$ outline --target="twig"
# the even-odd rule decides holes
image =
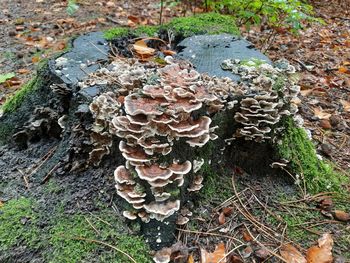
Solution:
[[[70,239],[86,241],[91,243],[95,243],[103,245],[113,249],[124,255],[132,261],[132,262],[137,263],[130,255],[125,252],[121,250],[116,247],[104,242],[92,239],[89,239],[81,237],[73,237]]]
[[[38,170],[52,155],[57,148],[59,146],[56,146],[52,148],[39,160],[41,161],[37,167],[28,175],[28,178],[32,175],[38,171]]]
[[[286,204],[278,203],[281,204],[283,206],[285,206],[297,208],[308,210],[316,211],[320,211],[321,210],[317,208],[307,207],[302,206],[291,204]]]
[[[240,244],[242,245],[239,245],[234,248],[224,255],[225,256],[221,258],[217,263],[219,263],[223,261],[225,259],[233,252],[241,247],[245,246],[245,244]]]
[[[18,168],[16,168],[17,170],[22,176],[25,183],[26,188],[29,189],[29,183],[27,177],[23,172],[23,171]]]
[[[45,183],[50,177],[52,174],[58,167],[61,163],[62,162],[58,162],[47,174],[43,179],[41,182],[41,184]]]
[[[88,223],[99,236],[100,234],[100,233],[92,224],[87,217],[84,216],[85,219]]]
[[[232,176],[232,183],[233,189],[241,206],[242,206],[242,209],[237,205],[235,204],[236,207],[246,219],[250,221],[254,226],[258,228],[268,236],[278,242],[280,241],[275,237],[275,234],[280,235],[271,229],[263,224],[257,220],[255,218],[251,213],[247,210],[242,201],[239,197],[235,186],[234,180],[234,176]],[[271,234],[267,231],[269,231],[274,234]],[[244,211],[242,211],[243,208]]]
[[[231,236],[225,235],[214,233],[204,232],[192,230],[189,230],[177,228],[178,232],[179,231],[190,233],[201,235],[205,235],[214,236],[222,237],[237,241],[238,242],[242,244],[244,243],[242,241]]]
[[[90,41],[88,42],[92,45],[99,51],[103,54],[108,57],[108,54],[106,53],[94,44],[94,43]]]
[[[161,0],[160,12],[159,25],[162,25],[162,20],[163,12],[164,4],[164,0]]]
[[[112,227],[113,225],[106,221],[97,216],[90,212],[89,211],[90,215],[92,215],[93,216],[100,221]]]

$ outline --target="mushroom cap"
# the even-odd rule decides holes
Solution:
[[[135,169],[140,179],[147,180],[145,181],[152,182],[158,180],[158,179],[163,180],[167,180],[172,176],[173,172],[169,169],[165,168],[161,168],[158,164],[154,164],[147,166],[148,165],[142,166],[136,166],[136,168]]]
[[[158,202],[152,202],[148,204],[144,204],[144,209],[145,207],[146,212],[153,214],[164,216],[164,218],[168,217],[172,215],[177,211],[180,209],[180,200],[175,200],[177,201],[168,201],[160,203]]]
[[[171,256],[172,252],[171,248],[164,248],[161,250],[156,252],[155,256],[153,258],[154,262],[157,263],[169,263],[171,259]]]
[[[184,225],[188,223],[189,222],[189,218],[186,217],[181,215],[182,214],[180,214],[177,219],[176,224],[179,225]]]
[[[190,161],[186,161],[182,164],[180,164],[174,163],[169,166],[169,169],[175,174],[179,174],[183,175],[189,173],[192,167],[192,165]]]
[[[134,116],[139,114],[143,114],[148,116],[151,115],[162,115],[163,113],[164,112],[160,110],[160,106],[164,106],[169,104],[165,99],[161,98],[154,99],[152,98],[143,97],[133,94],[132,94],[125,97],[124,106],[125,106],[125,110],[128,115]]]
[[[135,183],[135,182],[132,178],[132,176],[129,171],[124,167],[126,166],[120,165],[122,166],[118,166],[114,172],[114,177],[116,182],[120,184],[134,185]]]
[[[124,217],[128,218],[129,220],[133,220],[137,219],[137,215],[136,214],[129,211],[123,211],[123,213],[122,213]]]

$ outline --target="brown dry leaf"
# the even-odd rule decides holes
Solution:
[[[346,212],[339,210],[335,210],[334,212],[334,216],[337,220],[341,221],[346,222],[350,221],[350,214]]]
[[[283,259],[285,259],[287,263],[307,263],[306,259],[305,258],[295,247],[290,244],[285,244],[287,245],[283,245],[280,249],[280,253]]]
[[[201,248],[201,263],[225,263],[226,261],[224,258],[226,257],[225,252],[225,245],[224,243],[220,243],[220,244],[216,246],[215,251],[212,253],[207,252],[206,250]]]
[[[22,74],[27,74],[31,71],[30,70],[23,68],[21,68],[17,70],[17,73]]]
[[[232,215],[233,211],[233,207],[226,207],[222,209],[222,212],[226,215],[224,216],[228,216]]]
[[[345,111],[350,111],[350,102],[349,102],[345,100],[340,100],[340,101],[343,106]]]
[[[221,212],[218,219],[220,225],[221,225],[225,224],[226,220],[225,215],[223,212]]]
[[[322,237],[318,239],[318,244],[317,246],[313,246],[307,250],[306,259],[307,257],[307,263],[329,263],[333,262],[332,250],[333,246],[333,240],[331,234],[327,233],[322,235]]]
[[[187,263],[194,263],[194,259],[192,255],[192,253],[188,258],[188,259]]]
[[[304,89],[306,90],[302,90],[301,89],[300,94],[305,97],[306,96],[310,95],[314,90],[315,89]]]
[[[171,56],[176,55],[176,52],[172,50],[162,50],[163,54],[167,56]]]
[[[38,63],[40,61],[40,57],[36,56],[32,57],[31,61],[32,59],[32,63]]]
[[[229,262],[232,263],[244,263],[243,259],[242,259],[238,256],[237,255],[233,255],[233,257],[232,255]]]
[[[142,39],[137,41],[136,41],[134,45],[133,46],[134,49],[137,54],[142,56],[152,56],[154,55],[156,50],[152,48],[148,47],[144,39]]]
[[[0,199],[0,209],[4,204]]]
[[[243,240],[247,242],[251,242],[253,239],[253,238],[248,231],[244,231],[243,234]]]
[[[350,72],[348,69],[348,68],[342,66],[340,67],[339,67],[338,71],[341,73],[349,74]]]
[[[330,118],[332,114],[328,113],[323,111],[321,107],[315,107],[314,109],[313,107],[314,115],[320,119],[328,119]]]

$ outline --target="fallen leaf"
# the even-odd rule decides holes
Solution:
[[[300,94],[305,97],[313,93],[314,89],[313,88],[311,89],[305,89],[300,91]]]
[[[188,258],[188,259],[187,263],[194,263],[194,259],[192,255],[191,254]]]
[[[227,262],[223,259],[226,257],[225,252],[225,245],[224,243],[220,243],[220,244],[216,246],[215,251],[212,253],[207,252],[206,250],[201,248],[200,250],[201,254],[201,263],[216,263],[221,262],[219,263],[223,263]]]
[[[225,224],[226,220],[225,215],[223,212],[221,212],[218,219],[220,225],[221,225]]]
[[[349,102],[345,100],[340,100],[340,101],[343,106],[345,111],[350,111],[350,102]]]
[[[318,244],[317,246],[313,246],[307,250],[306,256],[307,262],[308,263],[329,263],[333,262],[332,250],[333,246],[333,241],[332,236],[328,233],[322,235],[322,237],[318,239]]]
[[[162,50],[163,54],[167,56],[171,56],[176,55],[176,52],[172,50]]]
[[[328,120],[331,116],[332,114],[322,111],[324,110],[320,107],[315,107],[317,108],[313,108],[314,114],[314,115],[320,119],[326,119]]]
[[[32,57],[31,61],[32,59],[32,63],[36,63],[40,61],[40,57],[36,56]]]
[[[266,259],[271,255],[269,251],[265,249],[262,248],[256,251],[255,252],[255,256],[262,260],[265,260]]]
[[[284,244],[280,249],[280,253],[283,259],[288,263],[307,263],[306,259],[305,258],[295,247],[290,244]]]
[[[230,261],[228,262],[233,263],[244,263],[243,259],[240,259],[242,258],[236,255],[234,255],[230,257]]]
[[[253,239],[253,238],[248,231],[244,231],[243,234],[243,240],[247,242],[251,242]]]
[[[142,56],[152,56],[154,55],[156,50],[152,48],[148,47],[144,39],[142,39],[137,41],[136,41],[134,45],[133,46],[134,49],[137,54]]]
[[[233,211],[233,207],[226,207],[222,209],[222,212],[226,215],[224,216],[228,216],[232,215]]]
[[[320,199],[320,203],[319,207],[323,210],[327,210],[327,211],[331,210],[333,206],[333,202],[331,198],[330,197],[327,197],[323,198],[321,201]]]
[[[19,70],[18,68],[17,73],[22,74],[27,74],[31,71],[30,70],[23,68],[20,69]]]
[[[331,129],[332,127],[329,120],[325,119],[322,119],[320,122],[320,126],[324,129]]]
[[[0,209],[4,204],[0,199]]]
[[[340,66],[342,67],[339,67],[338,71],[341,73],[349,74],[350,72],[347,67],[346,67]]]
[[[334,212],[334,216],[337,220],[341,221],[346,222],[350,221],[350,214],[346,212],[339,210],[335,210]]]

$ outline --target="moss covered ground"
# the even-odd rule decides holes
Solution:
[[[290,166],[292,174],[298,174],[303,182],[305,182],[307,189],[312,193],[316,193],[324,191],[335,191],[341,194],[346,194],[346,186],[349,182],[349,178],[345,175],[335,170],[333,165],[322,160],[320,160],[316,153],[315,147],[311,140],[308,137],[304,129],[296,126],[292,118],[285,118],[283,125],[285,129],[280,144],[277,144],[276,150],[280,157],[290,161]]]
[[[130,262],[130,259],[118,251],[102,244],[105,243],[125,252],[138,262],[151,262],[149,254],[149,249],[141,237],[128,234],[125,228],[116,216],[115,212],[110,208],[105,208],[94,213],[88,213],[78,212],[72,215],[64,214],[62,208],[57,208],[56,212],[50,215],[48,223],[44,228],[40,227],[40,221],[49,215],[40,214],[40,210],[37,204],[32,199],[26,198],[21,198],[16,200],[14,199],[2,204],[0,208],[0,252],[5,253],[18,246],[24,246],[30,249],[39,251],[43,251],[42,255],[45,262],[60,263],[83,262],[112,262],[119,263]]]

